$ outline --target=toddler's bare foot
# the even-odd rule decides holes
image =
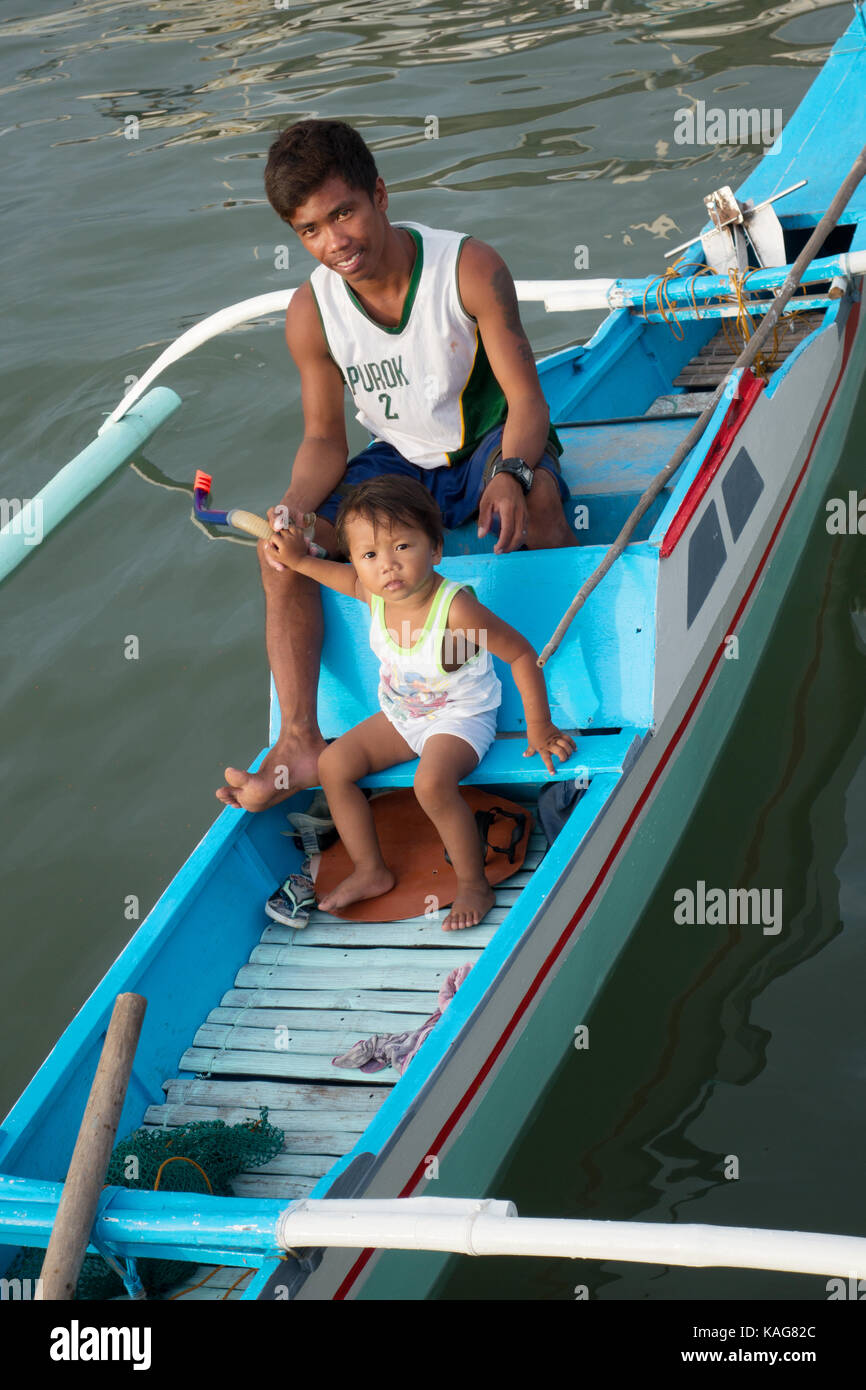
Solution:
[[[457,930],[477,925],[495,904],[495,894],[486,880],[476,884],[458,885],[457,895],[443,924],[443,930]]]
[[[356,870],[338,884],[334,890],[318,901],[318,908],[325,912],[336,912],[341,908],[358,901],[374,898],[389,892],[396,882],[395,875],[386,866],[370,870]]]

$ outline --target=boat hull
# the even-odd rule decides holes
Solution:
[[[679,664],[691,669],[663,673],[672,694],[665,714],[596,818],[584,798],[585,827],[569,826],[573,838],[585,829],[559,881],[503,969],[491,994],[419,1095],[417,1105],[355,1190],[358,1196],[428,1195],[477,1196],[489,1193],[513,1146],[503,1146],[502,1136],[519,1134],[570,1048],[651,895],[696,806],[710,770],[722,752],[746,689],[756,672],[810,529],[825,525],[825,490],[837,465],[866,363],[866,338],[855,302],[836,333],[826,333],[818,354],[806,350],[774,392],[728,442],[728,463],[747,445],[774,496],[757,516],[746,562],[689,649],[671,616],[670,641],[682,644]],[[430,1296],[450,1257],[434,1253],[329,1251],[294,1294],[300,1298],[422,1299]],[[664,629],[666,597],[682,607],[683,577],[672,571],[668,596],[664,560],[659,579],[659,628]],[[684,544],[718,494],[727,471],[724,462],[682,536]],[[738,656],[725,658],[728,636],[737,637]],[[812,386],[811,396],[803,394],[804,372]],[[256,1297],[263,1280],[245,1295]],[[550,853],[562,851],[562,835]],[[824,389],[815,395],[816,374]],[[785,448],[799,434],[799,447]]]

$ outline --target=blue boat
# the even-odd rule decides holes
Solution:
[[[46,1222],[64,1177],[115,996],[129,990],[146,996],[148,1009],[119,1130],[258,1118],[261,1105],[286,1136],[282,1154],[235,1180],[236,1198],[213,1198],[206,1230],[176,1194],[108,1192],[101,1215],[103,1236],[115,1212],[116,1254],[158,1253],[190,1262],[191,1297],[422,1299],[432,1294],[449,1256],[421,1251],[331,1249],[284,1258],[251,1235],[297,1198],[435,1196],[480,1197],[488,1192],[544,1087],[568,1052],[657,882],[728,735],[811,528],[827,524],[826,491],[844,441],[866,360],[858,253],[866,252],[866,188],[858,188],[822,249],[822,275],[789,304],[763,374],[730,369],[737,355],[727,339],[732,306],[687,286],[677,301],[675,332],[653,297],[612,310],[588,344],[559,352],[537,364],[560,440],[580,547],[494,556],[471,526],[449,534],[440,572],[466,583],[542,650],[573,596],[596,568],[650,481],[667,464],[722,381],[726,384],[705,432],[642,518],[623,552],[588,599],[546,667],[553,720],[576,736],[578,754],[555,775],[583,793],[549,847],[536,823],[523,868],[496,889],[496,906],[479,927],[445,935],[435,917],[357,925],[314,912],[302,931],[267,920],[262,905],[303,859],[286,835],[286,815],[309,806],[310,790],[259,815],[224,809],[61,1038],[4,1122],[0,1139],[0,1239],[5,1261],[23,1244],[45,1244]],[[866,93],[866,30],[857,14],[781,136],[736,192],[738,209],[772,206],[778,218],[776,284],[814,230],[859,150]],[[375,709],[376,671],[361,606],[328,590],[319,703],[322,733],[336,737]],[[539,759],[523,759],[523,709],[506,669],[499,668],[504,694],[496,743],[468,781],[535,809],[549,775]],[[331,1061],[360,1037],[418,1027],[432,1012],[448,972],[468,962],[473,968],[404,1074],[347,1072]],[[140,402],[138,438],[179,402],[161,387]],[[414,763],[366,779],[371,788],[410,786]],[[741,256],[744,244],[732,230],[727,253]],[[280,725],[272,695],[270,739]]]

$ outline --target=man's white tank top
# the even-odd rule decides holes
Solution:
[[[456,670],[449,672],[442,666],[443,646],[446,660],[459,660],[466,655],[460,648],[460,638],[455,636],[450,651],[447,639],[447,618],[454,596],[466,585],[443,579],[434,597],[421,633],[399,633],[401,646],[394,642],[385,624],[383,599],[377,595],[371,598],[370,645],[381,663],[378,695],[381,708],[393,723],[440,716],[470,716],[497,709],[501,701],[502,686],[494,670],[491,653],[470,633],[467,640],[479,650]]]
[[[476,320],[466,312],[460,300],[457,278],[458,255],[467,235],[408,222],[393,225],[407,229],[415,242],[416,254],[400,324],[389,328],[371,319],[343,277],[321,264],[310,278],[329,352],[353,395],[357,419],[378,438],[389,442],[407,461],[426,469],[463,462],[489,430],[504,422],[507,411],[506,400],[488,362]]]

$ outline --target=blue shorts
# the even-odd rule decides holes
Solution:
[[[424,485],[439,505],[446,529],[455,529],[470,520],[477,512],[483,489],[483,474],[488,461],[501,454],[502,424],[487,433],[469,458],[459,464],[428,469],[410,463],[393,446],[382,440],[375,440],[348,462],[345,474],[337,488],[316,510],[318,515],[333,524],[341,501],[350,488],[368,479],[384,474],[397,474],[414,478]],[[552,444],[548,441],[543,456],[535,467],[547,469],[557,482],[564,509],[569,502],[570,494]],[[498,518],[494,516],[491,530],[498,533]]]

